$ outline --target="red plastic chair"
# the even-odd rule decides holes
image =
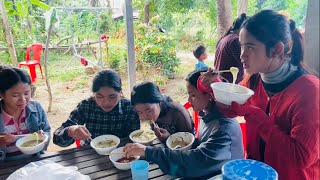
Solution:
[[[199,130],[198,132],[199,126],[199,112],[194,112],[192,115],[193,121],[194,119],[194,124],[196,133],[196,137],[200,136],[199,135]],[[184,107],[188,110],[190,107],[191,109],[191,105],[190,102],[188,102],[184,104]]]
[[[40,63],[43,46],[42,44],[36,43],[37,44],[32,44],[27,47],[26,56],[26,61],[20,62],[19,65],[20,69],[23,66],[27,66],[29,69],[32,82],[34,83],[37,76],[35,67],[38,65],[43,79],[42,67]],[[33,50],[33,60],[30,60],[30,51]]]

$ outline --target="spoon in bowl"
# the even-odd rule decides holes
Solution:
[[[182,148],[182,146],[181,145],[177,145],[172,149],[175,150]]]

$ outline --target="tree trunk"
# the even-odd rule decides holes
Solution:
[[[147,3],[144,7],[144,20],[147,25],[149,24],[150,10],[150,3]]]
[[[9,50],[10,58],[11,56],[11,61],[14,66],[18,66],[18,63],[16,53],[14,46],[13,39],[11,31],[10,26],[6,12],[5,8],[4,7],[4,1],[2,0],[0,0],[0,11],[2,18],[2,23],[4,27],[5,31],[5,33],[7,44]]]
[[[247,15],[248,5],[248,0],[238,0],[238,5],[237,14],[239,17],[242,13],[246,13]]]
[[[51,112],[52,106],[52,96],[51,87],[49,82],[48,71],[48,53],[50,38],[51,33],[52,29],[52,25],[51,23],[47,31],[47,38],[45,46],[44,56],[44,60],[45,64],[44,63],[45,74],[45,78],[48,91],[49,97],[49,101],[48,110],[46,111]]]
[[[217,6],[217,19],[218,31],[219,37],[222,37],[223,35],[232,24],[232,15],[231,4],[231,0],[216,0]]]
[[[305,57],[304,59],[306,64],[313,70],[315,74],[319,77],[319,32],[320,28],[319,27],[319,0],[309,0],[308,3],[306,21],[306,25],[304,37],[305,37],[305,42],[309,42],[305,44]]]

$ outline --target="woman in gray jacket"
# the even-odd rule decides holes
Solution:
[[[195,148],[187,151],[173,150],[161,147],[147,147],[137,143],[131,144],[127,144],[124,149],[125,153],[127,157],[134,156],[142,156],[147,160],[156,163],[164,173],[179,177],[202,179],[206,179],[215,175],[221,173],[221,167],[227,162],[234,159],[242,159],[244,155],[241,129],[238,122],[234,119],[230,119],[224,116],[218,109],[213,98],[210,93],[199,90],[197,86],[197,81],[200,76],[201,72],[206,72],[208,68],[204,68],[193,71],[186,79],[189,99],[194,111],[204,111],[204,116],[200,118],[199,136],[198,140],[194,146]]]

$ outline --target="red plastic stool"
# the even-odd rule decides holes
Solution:
[[[35,67],[38,65],[43,79],[42,67],[40,63],[43,46],[42,44],[36,43],[34,44],[32,44],[27,47],[26,56],[26,61],[20,62],[19,65],[20,69],[22,65],[23,66],[27,66],[29,69],[32,82],[34,83],[37,76]],[[33,50],[33,60],[30,60],[30,51]]]
[[[194,118],[194,123],[196,134],[195,138],[196,137],[200,136],[199,135],[199,112],[194,112],[192,116],[193,120]],[[188,102],[184,104],[184,107],[188,110],[190,107],[191,109],[191,104],[192,103]]]

